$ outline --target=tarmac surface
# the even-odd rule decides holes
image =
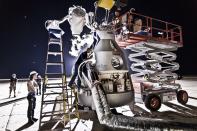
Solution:
[[[28,119],[27,118],[27,112],[28,102],[26,98],[27,94],[27,89],[26,82],[18,82],[17,84],[16,97],[13,97],[9,98],[9,82],[1,82],[0,85],[1,90],[0,95],[0,131],[11,131],[18,130],[34,131],[38,130],[39,120],[31,125],[27,123]],[[145,108],[144,104],[137,103],[135,106],[135,110],[137,113],[137,118],[142,116],[154,119],[156,118],[178,122],[185,123],[197,126],[197,77],[184,77],[184,79],[175,81],[181,84],[182,88],[187,91],[189,95],[189,99],[187,105],[181,105],[175,100],[162,104],[161,108],[156,112],[151,112]],[[90,120],[89,125],[85,124],[87,121],[80,122],[83,123],[74,130],[87,131],[111,131],[109,130],[116,131],[120,131],[120,129],[116,129],[105,127],[107,126],[100,125],[95,113],[95,111],[85,112],[81,113],[82,118],[86,120]],[[122,115],[122,114],[133,117],[134,115],[130,110],[129,106],[122,107],[116,108],[118,113]],[[39,119],[40,111],[41,96],[38,95],[37,97],[35,113],[35,117]]]

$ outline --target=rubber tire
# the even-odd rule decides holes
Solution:
[[[161,100],[159,96],[155,94],[149,94],[149,95],[145,97],[145,104],[146,108],[150,110],[151,111],[156,111],[160,109],[161,105]],[[158,105],[155,107],[151,106],[151,103],[153,99],[157,100],[158,101]]]
[[[177,93],[177,101],[182,104],[185,105],[188,101],[188,93],[184,90],[179,90]],[[184,93],[186,95],[186,99],[184,101],[183,97]]]

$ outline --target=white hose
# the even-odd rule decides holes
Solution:
[[[112,114],[112,113],[109,106],[107,102],[106,95],[105,95],[99,82],[97,80],[91,89],[92,93],[93,101],[95,105],[97,116],[99,120],[100,123],[113,128],[118,128],[134,130],[144,130],[144,129],[148,131],[148,130],[152,131],[153,130],[157,130],[157,131],[165,129],[187,129],[195,129],[196,127],[196,125],[191,125],[184,123],[175,122],[162,120],[163,119],[154,119],[142,117],[130,117],[122,115],[116,115]]]
[[[79,65],[78,70],[78,75],[81,81],[82,77],[80,73],[80,69],[83,64],[90,62],[92,62],[92,64],[95,64],[96,62],[95,57],[95,53],[94,52],[90,55],[92,56],[91,59],[88,59],[84,61]]]

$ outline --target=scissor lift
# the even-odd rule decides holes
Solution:
[[[122,20],[122,26],[118,29],[120,33],[116,35],[116,41],[121,48],[130,50],[131,53],[128,55],[128,59],[131,63],[130,67],[131,69],[131,76],[135,92],[135,102],[144,103],[147,108],[152,111],[157,111],[161,107],[161,103],[176,99],[177,97],[178,102],[182,104],[186,104],[188,100],[188,95],[186,91],[182,90],[180,84],[174,82],[178,78],[177,74],[173,72],[179,69],[179,64],[175,62],[176,58],[176,53],[172,53],[178,49],[178,48],[183,46],[182,33],[181,26],[170,23],[136,13],[130,11],[121,16]],[[129,30],[128,26],[135,26],[135,23],[130,23],[130,25],[127,24],[127,19],[126,19],[129,15],[133,18],[137,18],[143,20],[142,30],[135,32]]]

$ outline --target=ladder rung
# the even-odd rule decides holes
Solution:
[[[62,30],[60,29],[55,29],[49,28],[49,33],[55,33],[58,34],[56,33],[60,34]]]
[[[65,90],[66,86],[45,86],[45,89],[47,89],[51,88],[49,89],[54,88],[64,88]]]
[[[63,101],[59,101],[55,102],[48,102],[46,104],[46,102],[42,104],[45,105],[58,104],[63,103]],[[72,107],[72,105],[70,104],[66,104],[65,107]]]
[[[43,101],[43,104],[53,104],[58,103],[67,102],[67,99],[63,99],[59,100],[47,100]],[[72,97],[67,97],[70,98]],[[68,105],[70,104],[65,104]]]
[[[52,93],[44,93],[44,95],[53,95],[58,94],[62,94],[62,92],[54,92]]]
[[[49,87],[52,86],[57,87],[61,86],[62,87],[66,87],[66,85],[63,85],[63,83],[49,83],[45,84],[45,87]],[[67,86],[67,87],[68,87],[69,86]]]
[[[56,116],[60,116],[64,114],[62,113],[60,114],[54,114],[46,115],[42,115],[42,119],[44,117]]]
[[[62,101],[66,101],[68,99],[59,99],[55,100],[46,100],[42,102],[53,102]]]
[[[61,92],[53,92],[51,93],[45,93],[42,95],[54,95],[57,94],[55,95],[59,94],[63,94],[62,95],[64,94]],[[68,98],[73,97],[74,97],[74,95],[70,96],[72,95],[68,95]],[[67,97],[66,93],[65,94]],[[70,91],[70,93],[71,93],[71,92]]]
[[[50,103],[54,102],[52,103],[61,102],[65,101],[66,103],[67,99],[61,99],[59,100],[46,100],[42,102],[45,103],[50,102],[48,103],[52,102]]]
[[[48,83],[45,85],[62,85],[64,83]]]
[[[57,45],[61,45],[61,43],[59,42],[49,42],[49,45],[53,45],[51,44]]]
[[[44,74],[46,75],[66,75],[63,73],[51,73],[47,72],[47,73]]]
[[[61,29],[51,29],[50,27],[49,32],[51,34],[61,34]]]
[[[56,52],[48,51],[48,54],[51,55],[62,55],[62,51]]]
[[[50,102],[43,102],[43,105],[48,105],[46,104],[50,105],[49,104],[61,103],[63,102],[58,101],[60,102],[52,102],[48,101]]]
[[[56,116],[69,115],[69,113],[62,113],[60,114],[56,114],[46,115],[42,115],[42,118],[47,117]],[[71,115],[73,115],[72,113]],[[55,120],[57,120],[56,118]],[[60,118],[59,120],[61,120]]]
[[[56,83],[57,84],[47,83],[49,84],[45,84],[46,89],[48,86],[49,88],[52,87],[52,88],[55,87],[59,87],[57,88],[61,87],[64,87],[65,89],[66,85],[62,85],[62,82],[61,84],[59,83],[60,84]],[[68,86],[67,85],[67,87],[68,87]]]
[[[60,120],[64,121],[62,120],[64,119],[59,118],[59,119],[56,118],[51,120],[45,121],[41,121],[41,123],[47,123],[52,122],[56,122]]]
[[[50,37],[49,42],[61,42],[59,38],[51,38]]]
[[[42,114],[54,113],[61,112],[65,112],[62,110],[58,111],[54,111],[42,112]]]
[[[41,117],[43,118],[44,117],[55,116],[68,114],[67,115],[71,114],[69,115],[72,115],[76,113],[74,112],[65,112],[67,113],[62,112],[58,111],[60,112],[56,111],[56,114],[44,114],[43,112]],[[52,112],[47,112],[50,113],[54,113]],[[58,114],[57,115],[57,113],[58,113]]]
[[[75,104],[66,104],[65,107],[68,108],[69,107],[70,108],[75,107],[73,105]],[[52,104],[54,103],[49,103]],[[67,108],[66,110],[68,110]],[[48,113],[50,113],[49,111]],[[43,112],[42,114],[44,114]],[[46,104],[45,103],[45,105],[46,105]]]
[[[48,62],[45,64],[50,65],[63,65],[65,63],[61,62]]]

